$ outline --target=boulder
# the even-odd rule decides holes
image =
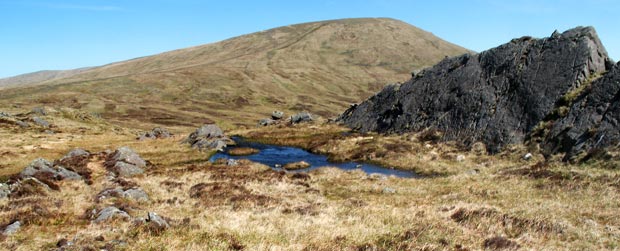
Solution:
[[[66,160],[69,159],[80,156],[88,157],[90,154],[88,151],[78,148],[72,150],[60,159],[60,161]]]
[[[93,221],[96,223],[99,223],[114,219],[120,219],[127,220],[131,218],[131,217],[128,213],[117,208],[112,206],[108,207],[107,207],[102,210],[97,214],[97,218]]]
[[[295,124],[298,123],[307,122],[311,122],[314,120],[311,114],[307,112],[302,112],[291,116],[291,123]]]
[[[153,212],[149,212],[147,216],[146,222],[154,228],[154,229],[159,230],[164,230],[170,227],[169,223],[164,219],[155,213]]]
[[[233,140],[224,135],[223,131],[216,125],[212,124],[204,125],[193,132],[182,143],[191,144],[192,148],[197,149],[203,151],[211,151],[209,150],[223,151],[226,146]]]
[[[14,123],[23,128],[27,128],[31,126],[27,123],[28,122],[17,120],[19,121],[17,121]]]
[[[150,131],[139,134],[137,138],[138,140],[155,139],[159,139],[168,138],[172,136],[172,135],[167,129],[159,127],[155,127],[157,128],[154,128]]]
[[[47,128],[50,126],[50,123],[47,121],[41,118],[37,117],[34,117],[31,119],[33,123],[37,125],[42,127]]]
[[[259,128],[261,126],[268,126],[276,124],[276,121],[272,119],[270,119],[266,118],[268,119],[263,119],[259,120],[258,124]]]
[[[20,221],[16,221],[11,224],[5,227],[5,228],[2,233],[3,235],[8,236],[15,234],[21,227],[21,223]]]
[[[9,186],[10,190],[9,197],[12,198],[17,198],[29,196],[40,196],[45,195],[52,190],[50,186],[33,177],[28,177],[21,179],[15,183]]]
[[[445,59],[434,66],[423,70],[405,83],[388,85],[380,92],[358,105],[350,108],[340,115],[337,121],[351,128],[362,132],[399,133],[425,130],[431,128],[442,132],[440,141],[456,141],[466,146],[470,146],[476,142],[484,143],[489,153],[497,153],[506,145],[523,143],[531,132],[544,120],[550,116],[563,96],[576,90],[590,79],[608,70],[610,60],[593,27],[578,27],[548,38],[538,39],[524,37],[492,49],[474,55],[470,54]]]
[[[47,112],[44,107],[36,107],[31,110],[32,115],[33,114],[38,114],[36,115],[46,116],[47,114]]]
[[[131,200],[144,202],[149,200],[149,196],[147,195],[145,191],[140,188],[132,188],[124,190],[121,188],[108,188],[100,192],[97,196],[97,201],[102,201],[108,198],[125,198]]]
[[[273,111],[271,115],[271,118],[274,120],[279,120],[283,118],[284,116],[284,112],[280,111]]]
[[[18,176],[22,178],[31,177],[36,177],[39,175],[52,175],[53,178],[57,180],[65,180],[63,179],[72,180],[79,180],[83,178],[77,173],[67,169],[61,166],[55,166],[49,161],[42,158],[38,158],[29,164]]]
[[[147,195],[145,191],[140,188],[134,188],[126,190],[123,193],[123,197],[129,199],[137,201],[147,201],[149,200],[149,196]]]
[[[104,165],[111,171],[115,174],[124,177],[134,176],[135,175],[144,173],[144,169],[142,169],[146,167],[146,161],[143,159],[136,153],[128,147],[120,147],[113,153],[108,156]]]

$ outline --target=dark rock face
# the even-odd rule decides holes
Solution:
[[[620,64],[618,64],[602,77],[596,80],[569,104],[564,104],[570,109],[565,116],[553,121],[551,129],[544,139],[543,144],[543,153],[548,154],[558,152],[566,152],[565,160],[569,160],[581,152],[593,149],[613,146],[617,146],[620,142]]]
[[[591,77],[607,70],[610,64],[610,60],[594,29],[590,27],[579,27],[560,34],[555,32],[552,37],[541,39],[524,37],[476,55],[464,55],[444,60],[436,65],[421,72],[405,83],[388,85],[379,93],[358,105],[353,105],[337,119],[349,127],[363,132],[374,131],[384,133],[399,133],[413,131],[419,131],[430,128],[443,132],[441,140],[448,141],[454,140],[469,146],[476,142],[484,142],[489,152],[497,152],[505,145],[523,142],[529,133],[554,110],[559,99],[588,81]]]

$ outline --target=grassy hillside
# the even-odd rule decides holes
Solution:
[[[277,109],[289,113],[305,110],[327,117],[336,115],[350,104],[369,97],[387,83],[407,80],[412,70],[430,66],[447,56],[465,53],[467,50],[444,41],[427,32],[400,21],[389,19],[344,19],[287,26],[233,38],[220,42],[102,66],[60,79],[54,79],[12,89],[4,89],[0,95],[0,107],[13,105],[27,108],[40,105],[71,107],[102,114],[104,118],[126,125],[141,125],[162,124],[170,126],[193,126],[206,120],[212,120],[224,123],[224,128],[236,125],[253,125],[255,120]]]

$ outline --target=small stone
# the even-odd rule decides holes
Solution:
[[[26,122],[22,121],[20,121],[19,120],[15,122],[17,125],[23,128],[27,128],[31,126]]]
[[[123,192],[123,197],[126,198],[138,201],[147,201],[149,200],[149,196],[146,193],[146,192],[139,188],[131,188],[133,189],[129,189]]]
[[[237,160],[233,159],[229,159],[226,161],[226,165],[229,166],[237,166],[239,164]]]
[[[147,222],[152,226],[156,228],[156,230],[160,230],[158,231],[164,230],[170,227],[170,226],[167,221],[155,213],[153,212],[149,212],[147,216]]]
[[[286,164],[282,167],[285,169],[288,170],[296,170],[308,168],[311,166],[308,162],[304,161],[298,161],[300,162],[295,162]]]
[[[461,162],[465,161],[465,156],[463,155],[459,155],[456,157],[456,160],[457,162]]]
[[[283,118],[284,116],[284,112],[280,111],[273,111],[271,116],[273,120],[279,120]]]
[[[524,155],[523,158],[523,159],[527,161],[528,160],[532,159],[533,158],[533,154],[529,153],[528,153]]]
[[[35,114],[43,116],[47,115],[47,113],[45,109],[46,108],[40,107],[36,107],[32,109],[31,112]]]
[[[50,123],[47,121],[41,118],[37,117],[33,117],[32,120],[32,122],[42,127],[46,128],[50,126]]]
[[[6,227],[3,232],[3,235],[8,236],[15,234],[21,227],[21,223],[20,221],[16,221]]]
[[[0,199],[3,199],[8,197],[10,193],[10,189],[9,185],[4,183],[0,183]]]
[[[97,217],[93,222],[98,223],[110,220],[116,218],[126,219],[130,219],[131,218],[128,213],[119,209],[115,207],[109,206],[100,211]]]
[[[270,119],[266,118],[268,119],[263,119],[259,120],[258,124],[259,128],[261,126],[268,126],[276,124],[276,121],[272,119]]]
[[[396,190],[393,188],[389,187],[385,187],[384,189],[383,187],[382,193],[387,194],[392,194],[396,193]]]
[[[311,114],[307,112],[302,112],[291,116],[290,122],[294,124],[304,122],[309,122],[314,121],[314,120]]]

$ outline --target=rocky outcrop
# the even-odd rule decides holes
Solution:
[[[63,179],[72,180],[78,180],[83,178],[77,173],[67,169],[61,166],[56,166],[51,162],[42,158],[38,158],[29,164],[19,175],[20,178],[33,177],[47,177],[51,176],[52,179],[57,180],[65,180]]]
[[[584,87],[582,92],[565,96],[553,117],[541,125],[550,128],[546,134],[543,130],[542,135],[543,153],[548,154],[559,152],[566,152],[565,160],[570,160],[585,151],[620,145],[620,63],[600,78],[592,81],[591,85]]]
[[[127,177],[136,175],[144,173],[144,169],[147,164],[145,160],[141,158],[138,154],[128,147],[120,147],[113,153],[108,156],[104,164],[108,170],[119,176],[123,177]]]
[[[145,132],[140,133],[137,138],[137,140],[157,139],[162,139],[171,137],[173,135],[167,129],[159,127],[154,127],[151,131]]]
[[[400,133],[430,129],[442,131],[441,141],[456,141],[468,146],[478,142],[484,142],[489,152],[499,152],[505,145],[524,142],[539,124],[552,114],[563,97],[579,89],[595,76],[611,69],[612,64],[594,29],[590,27],[579,27],[562,33],[554,32],[551,37],[540,39],[523,37],[479,54],[447,58],[436,65],[421,72],[405,83],[388,85],[382,91],[358,105],[354,105],[342,114],[337,120],[352,128],[363,132]]]
[[[97,214],[97,218],[93,221],[96,223],[99,223],[115,219],[129,220],[131,217],[128,213],[115,207],[111,206],[103,209]]]
[[[108,198],[123,198],[136,201],[144,202],[149,200],[149,196],[147,195],[145,191],[140,188],[130,188],[125,190],[121,188],[108,188],[110,189],[105,189],[99,193],[96,197],[96,201],[102,201]]]
[[[209,125],[204,125],[193,132],[182,143],[190,144],[193,148],[205,151],[215,150],[218,151],[223,151],[228,144],[233,142],[230,138],[226,136],[223,132],[217,125],[213,124],[207,124]]]

